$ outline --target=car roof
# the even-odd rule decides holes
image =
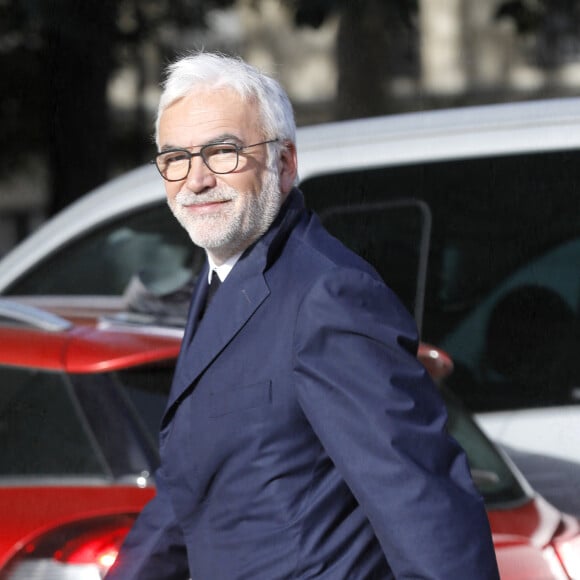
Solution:
[[[512,155],[525,152],[564,150],[580,147],[580,97],[409,113],[328,123],[297,128],[297,139],[300,180],[333,172],[495,155]],[[162,202],[165,196],[162,180],[151,163],[114,179],[85,195],[52,218],[0,260],[0,292],[45,256],[99,224],[139,208]]]
[[[577,148],[580,144],[580,98],[567,98],[458,108],[391,115],[316,125],[299,128],[298,133],[299,172],[303,179],[311,176],[314,172],[345,171],[363,165],[369,168],[480,157]]]
[[[179,351],[183,329],[161,327],[153,324],[135,323],[113,316],[97,318],[89,322],[86,317],[67,319],[29,305],[24,305],[11,300],[0,299],[0,365],[76,373],[92,373],[124,369],[147,364],[168,361],[174,362]]]

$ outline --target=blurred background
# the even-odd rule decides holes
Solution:
[[[0,0],[0,256],[56,211],[112,177],[144,163],[153,157],[152,127],[164,66],[178,55],[195,48],[238,54],[277,77],[287,89],[295,107],[298,126],[342,119],[466,105],[575,95],[580,91],[580,0],[102,0],[96,3],[79,0]]]

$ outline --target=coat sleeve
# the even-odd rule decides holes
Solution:
[[[162,471],[158,470],[156,477],[157,492],[153,499],[145,506],[125,540],[115,563],[106,576],[106,580],[185,580],[190,578],[186,551],[181,530],[176,522],[172,506],[164,485]]]
[[[446,431],[446,410],[439,392],[416,357],[416,332],[413,320],[390,290],[381,282],[364,271],[338,269],[323,276],[315,283],[302,303],[295,327],[295,379],[300,405],[324,447],[371,523],[396,578],[493,580],[499,578],[489,525],[483,502],[472,481],[464,452]]]

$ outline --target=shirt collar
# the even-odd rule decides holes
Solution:
[[[217,266],[209,255],[208,256],[209,269],[208,276],[208,284],[211,283],[211,278],[213,271],[217,274],[221,282],[223,282],[229,274],[241,256],[243,252],[241,252],[231,257],[222,264]]]

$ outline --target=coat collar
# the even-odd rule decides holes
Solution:
[[[304,201],[302,193],[296,188],[290,192],[273,224],[262,238],[246,250],[213,298],[212,306],[198,323],[199,314],[207,292],[207,262],[200,275],[192,296],[192,302],[182,345],[176,368],[163,425],[167,424],[171,417],[171,411],[174,406],[201,374],[246,323],[255,311],[270,293],[264,274],[279,256],[287,239],[304,212]]]

